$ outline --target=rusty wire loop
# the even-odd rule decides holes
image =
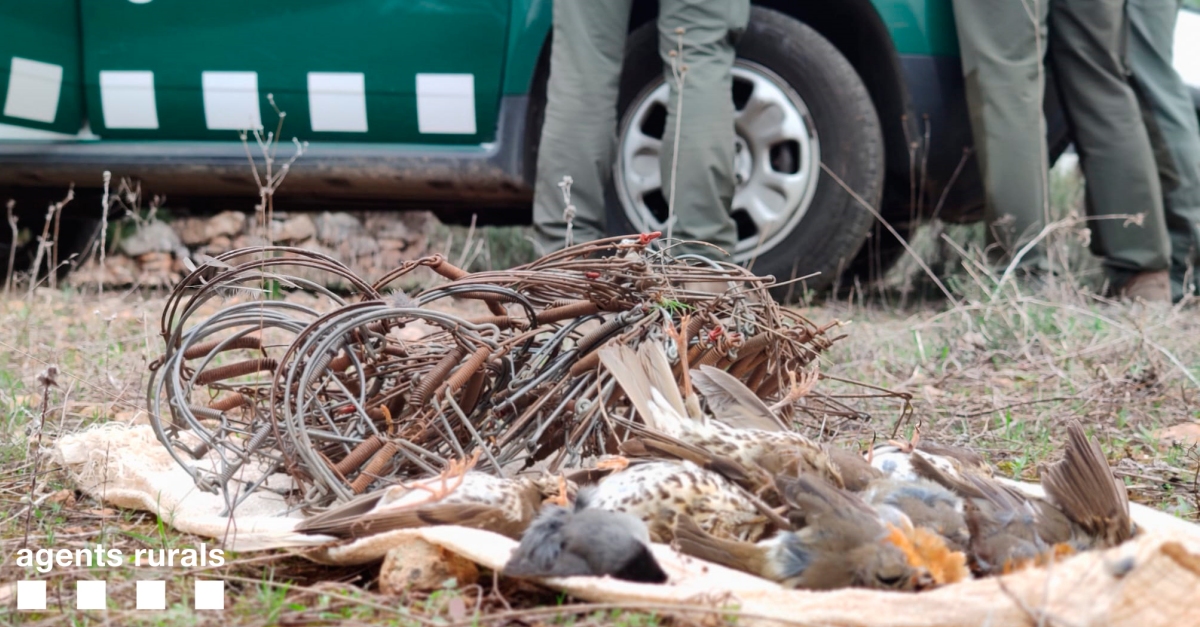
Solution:
[[[703,363],[725,369],[769,402],[786,398],[792,375],[809,368],[839,338],[828,335],[837,323],[818,325],[774,302],[769,291],[773,278],[756,276],[740,266],[667,252],[679,242],[664,242],[654,234],[601,240],[573,246],[511,270],[469,273],[437,255],[407,262],[370,284],[330,257],[297,248],[263,247],[231,251],[194,270],[173,292],[162,315],[163,354],[153,365],[148,395],[154,429],[175,460],[189,471],[201,489],[223,494],[230,511],[256,490],[272,490],[302,510],[319,510],[383,485],[443,471],[448,460],[481,451],[478,468],[504,477],[535,465],[556,472],[609,452],[627,435],[631,409],[612,376],[600,366],[599,349],[610,343],[660,342],[679,377],[685,360],[692,369]],[[900,395],[866,385],[860,394],[837,396],[816,389],[793,404],[791,411],[824,421],[866,418],[846,403],[854,398]],[[441,281],[411,295],[396,287],[402,278],[422,269]],[[462,301],[477,301],[487,313],[470,312]]]

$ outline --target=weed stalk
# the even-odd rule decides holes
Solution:
[[[47,414],[50,388],[58,386],[56,378],[58,373],[56,366],[50,364],[44,372],[38,375],[37,380],[42,388],[42,403],[40,420],[33,452],[34,457],[29,492],[29,505],[27,511],[22,546],[27,546],[31,525],[32,515],[35,508],[37,482],[41,457],[42,436],[44,432]]]

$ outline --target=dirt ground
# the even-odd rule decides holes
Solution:
[[[1027,295],[1015,290],[957,296],[955,300],[908,298],[905,306],[884,297],[856,295],[801,310],[816,323],[841,320],[843,337],[822,361],[822,373],[912,394],[911,415],[896,400],[849,399],[867,414],[861,418],[803,425],[811,436],[862,447],[894,437],[909,437],[919,424],[921,438],[969,446],[983,453],[1004,475],[1036,481],[1039,464],[1055,459],[1067,418],[1077,417],[1096,433],[1118,475],[1124,478],[1134,499],[1196,521],[1200,504],[1197,481],[1200,468],[1200,321],[1193,302],[1174,307],[1110,303],[1074,288]],[[127,549],[198,546],[204,539],[177,534],[150,515],[112,509],[79,495],[36,449],[44,450],[58,436],[107,420],[143,421],[148,364],[163,346],[159,332],[163,295],[145,292],[97,294],[42,290],[29,299],[12,298],[0,306],[0,582],[25,578],[12,557],[23,545],[77,548],[100,543]],[[148,614],[113,609],[105,614],[75,614],[79,624],[317,624],[348,620],[403,625],[467,625],[486,615],[488,622],[658,624],[659,616],[621,609],[592,607],[508,581],[461,587],[450,581],[443,590],[390,598],[376,592],[374,569],[323,569],[285,552],[236,556],[223,567],[206,569],[202,576],[226,579],[229,595],[225,613],[195,613],[185,599],[168,595],[168,611]],[[182,580],[189,574],[128,566],[111,572],[55,570],[47,585],[50,604],[71,605],[77,578],[107,579],[110,603],[131,608],[136,579],[165,577]],[[41,615],[11,613],[12,600],[4,600],[0,619],[17,625],[62,624],[56,611]],[[50,365],[57,367],[57,385],[47,389],[39,379]],[[0,587],[0,599],[10,599],[14,591],[11,583]],[[844,385],[830,378],[822,383],[831,392]],[[530,608],[561,605],[555,612]]]

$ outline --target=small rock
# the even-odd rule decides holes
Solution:
[[[476,583],[479,577],[478,567],[469,560],[418,538],[414,538],[387,552],[379,574],[380,589],[384,594],[397,595],[410,591],[428,591],[442,588],[448,580],[454,579],[460,587]]]
[[[234,239],[232,243],[233,248],[237,249],[260,246],[266,246],[268,243],[265,238],[255,235],[242,235]]]
[[[1200,443],[1200,422],[1188,422],[1157,430],[1154,434],[1162,445],[1169,446],[1173,444],[1177,444],[1184,447],[1189,447]]]
[[[364,227],[358,219],[348,213],[342,212],[333,213],[329,212],[324,212],[316,217],[314,224],[316,237],[325,244],[337,244],[355,236],[360,236],[366,232]]]
[[[338,255],[343,261],[347,262],[355,258],[377,253],[380,249],[380,245],[374,238],[366,236],[358,236],[348,238],[340,243],[337,248]]]
[[[137,262],[139,267],[143,272],[152,273],[168,273],[172,270],[174,259],[170,253],[152,252],[137,256]]]
[[[201,245],[209,241],[210,237],[208,234],[208,221],[202,218],[190,217],[173,220],[170,225],[183,243],[188,246],[196,246]]]
[[[201,252],[210,255],[218,255],[229,251],[233,249],[233,242],[229,237],[221,235],[213,238],[208,244],[201,248]]]
[[[182,245],[180,238],[170,226],[160,221],[153,221],[142,225],[136,232],[121,241],[120,248],[127,256],[136,257],[149,253],[169,253]]]
[[[241,234],[245,226],[247,219],[245,214],[238,212],[230,211],[226,211],[216,215],[209,219],[206,232],[208,241],[221,235],[230,238],[235,238]]]
[[[297,242],[309,239],[315,235],[316,229],[312,219],[306,215],[300,214],[281,222],[273,222],[271,226],[273,240],[277,242]]]
[[[380,248],[386,251],[403,251],[409,247],[410,243],[408,240],[387,238],[379,238],[377,241]]]

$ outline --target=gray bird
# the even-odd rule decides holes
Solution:
[[[668,578],[649,548],[649,535],[646,525],[639,519],[629,514],[596,509],[577,511],[549,504],[528,528],[502,571],[504,575],[516,577],[610,576],[618,579],[646,583],[664,583]]]

